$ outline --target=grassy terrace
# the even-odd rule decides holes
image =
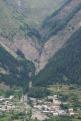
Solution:
[[[66,95],[74,94],[78,96],[79,100],[81,100],[81,86],[75,85],[65,85],[55,84],[57,85],[52,85],[47,88],[49,89],[54,93],[58,93]]]

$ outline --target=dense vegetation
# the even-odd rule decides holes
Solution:
[[[25,88],[27,88],[27,84],[29,80],[29,72],[32,72],[32,76],[34,75],[35,69],[34,64],[33,66],[32,62],[27,61],[25,58],[25,57],[19,59],[15,58],[2,47],[0,47],[0,71],[1,71],[0,74],[0,82],[5,82],[5,83],[10,85],[11,87],[12,85],[15,86],[13,85],[21,86]],[[3,70],[5,70],[5,74],[3,71]],[[2,69],[2,72],[1,70]]]
[[[50,92],[47,88],[43,87],[34,87],[29,90],[29,94],[27,94],[31,97],[38,98],[42,98],[47,96],[50,95]]]
[[[74,83],[81,84],[81,28],[75,32],[70,38],[68,41],[61,50],[57,53],[56,54],[49,62],[49,63],[44,70],[39,73],[34,79],[35,84],[39,85],[43,85],[55,83],[59,82],[60,83],[65,83],[69,84],[70,83]]]
[[[70,117],[64,116],[66,117],[54,117],[50,119],[44,121],[72,121],[71,117]]]

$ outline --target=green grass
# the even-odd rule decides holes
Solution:
[[[54,93],[59,93],[59,92],[66,95],[74,94],[77,95],[80,100],[81,100],[81,87],[77,85],[65,85],[58,84],[54,85],[51,85],[47,88]]]
[[[0,121],[9,121],[9,115],[8,114],[4,114],[4,116],[0,117]]]

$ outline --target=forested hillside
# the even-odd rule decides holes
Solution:
[[[38,0],[32,1],[34,0],[13,0],[1,0],[0,3],[0,43],[7,47],[11,51],[7,51],[4,47],[0,46],[0,81],[11,85],[19,85],[25,87],[26,87],[27,83],[29,79],[28,74],[30,72],[37,74],[33,79],[33,83],[44,85],[58,82],[65,83],[81,83],[80,78],[80,74],[81,70],[80,65],[80,39],[81,39],[80,35],[81,29],[79,29],[81,26],[81,0],[58,0],[60,1],[54,0],[45,0],[43,5],[43,0],[38,2]],[[17,54],[18,54],[18,58],[14,58],[10,52]]]
[[[4,82],[6,84],[12,86],[10,87],[15,86],[21,86],[25,88],[23,89],[27,88],[27,86],[29,79],[29,73],[32,72],[32,76],[34,75],[35,69],[34,64],[33,66],[32,62],[27,61],[24,56],[19,52],[18,53],[18,58],[15,58],[1,46],[0,47],[0,82]],[[23,59],[22,57],[23,56]]]
[[[36,85],[45,85],[55,83],[66,83],[64,84],[74,83],[81,84],[81,28],[74,33],[63,47],[64,48],[60,49],[52,59],[50,59],[49,64],[48,63],[44,70],[42,71],[35,77],[34,81]]]

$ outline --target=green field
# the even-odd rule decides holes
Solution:
[[[78,96],[79,100],[81,100],[81,86],[77,85],[67,85],[55,84],[57,85],[52,85],[47,88],[49,89],[54,93],[60,93],[66,95],[74,94]]]

